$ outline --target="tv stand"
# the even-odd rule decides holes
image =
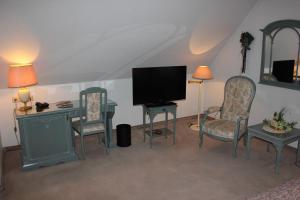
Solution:
[[[147,107],[159,107],[163,106],[176,105],[176,103],[172,102],[161,102],[159,103],[149,103],[144,105]]]
[[[152,141],[153,137],[164,136],[167,138],[167,135],[173,135],[173,144],[175,144],[176,140],[176,116],[177,104],[173,102],[168,102],[168,103],[161,105],[163,104],[151,104],[143,105],[143,125],[144,139],[144,143],[146,140],[146,136],[147,134],[150,138],[150,148],[152,148]],[[164,128],[154,129],[153,125],[154,119],[157,114],[162,114],[160,113],[165,113],[165,115]],[[173,130],[168,129],[168,112],[172,113],[173,117]],[[149,116],[149,120],[150,120],[149,124],[146,123],[146,118],[147,114]]]

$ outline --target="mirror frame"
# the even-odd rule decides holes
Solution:
[[[280,87],[297,90],[300,90],[300,84],[280,82],[278,81],[272,81],[263,79],[264,74],[265,62],[266,41],[266,37],[269,36],[271,39],[272,43],[274,39],[278,32],[282,30],[287,28],[292,29],[297,33],[299,41],[297,41],[298,45],[297,60],[296,59],[297,65],[297,72],[298,72],[297,76],[299,76],[300,74],[299,62],[300,48],[300,32],[296,28],[300,29],[300,20],[280,20],[270,23],[263,29],[260,30],[263,32],[262,47],[261,66],[260,75],[260,79],[259,83],[262,84]],[[272,58],[272,44],[271,46],[270,59]],[[270,36],[273,32],[274,31],[275,31],[274,35]]]

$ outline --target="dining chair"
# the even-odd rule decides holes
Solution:
[[[99,145],[102,139],[101,140],[100,134],[103,133],[104,135],[104,140],[106,153],[108,153],[108,144],[106,124],[107,124],[107,93],[106,89],[98,87],[92,87],[84,90],[80,92],[80,119],[76,121],[72,122],[72,129],[77,132],[80,136],[80,143],[81,155],[84,160],[85,158],[85,145],[84,138],[85,136],[97,134]]]

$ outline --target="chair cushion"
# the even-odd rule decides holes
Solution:
[[[92,132],[97,132],[97,131],[101,132],[104,131],[104,124],[102,123],[97,123],[93,124],[89,124],[84,126],[83,129],[84,134]],[[77,132],[81,134],[80,131],[80,120],[72,122],[72,126]]]
[[[242,77],[235,77],[237,78],[232,78],[228,80],[225,86],[225,90],[224,101],[222,109],[221,116],[222,119],[231,120],[235,120],[237,116],[248,111],[255,93],[255,87],[254,83],[246,78]]]
[[[208,120],[204,123],[203,130],[205,132],[211,135],[227,139],[233,139],[234,137],[234,132],[236,124],[236,122],[228,120],[220,119],[216,119],[218,120]],[[244,134],[245,132],[245,125],[243,124],[241,124],[240,129],[240,135]]]
[[[101,102],[100,93],[91,93],[87,94],[87,115],[86,117],[87,121],[101,120],[100,119],[101,115]]]

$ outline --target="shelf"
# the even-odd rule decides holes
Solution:
[[[152,133],[153,137],[161,137],[165,136],[164,131],[166,131],[166,135],[172,135],[173,133],[170,129],[166,128],[160,128],[158,129],[153,129]],[[146,130],[145,132],[148,136],[152,135],[150,133],[150,130]]]

